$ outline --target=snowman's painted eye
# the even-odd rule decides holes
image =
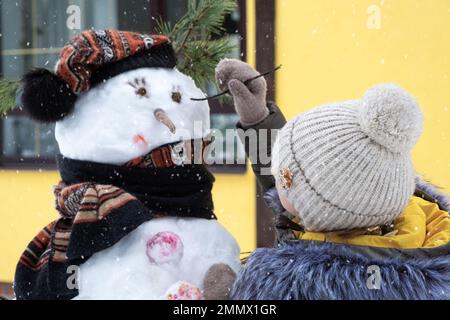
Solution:
[[[175,87],[172,89],[171,98],[172,100],[177,103],[181,103],[182,97],[179,87]]]
[[[147,96],[147,92],[146,88],[142,87],[138,89],[137,88],[136,94],[140,95],[141,96]]]
[[[149,98],[148,91],[146,87],[146,83],[145,78],[140,78],[142,79],[135,78],[133,82],[129,82],[127,83],[135,89],[135,94],[139,96]]]
[[[174,102],[181,103],[182,98],[181,93],[177,91],[178,92],[172,92],[172,96],[171,97]]]

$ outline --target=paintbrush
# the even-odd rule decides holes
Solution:
[[[275,68],[269,71],[259,74],[259,75],[246,80],[242,83],[247,86],[248,86],[249,83],[261,77],[263,77],[278,70],[283,66],[281,65],[280,65]],[[224,91],[212,96],[203,98],[191,98],[191,100],[196,101],[203,101],[215,99],[219,97],[229,93],[230,92],[228,88],[227,90]]]

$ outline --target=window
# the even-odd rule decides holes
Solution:
[[[53,68],[58,58],[59,51],[71,38],[82,30],[93,28],[97,29],[112,28],[145,32],[149,32],[155,23],[155,17],[162,15],[166,20],[175,21],[184,14],[187,7],[187,0],[98,0],[94,1],[78,0],[20,0],[14,1],[0,0],[0,76],[10,79],[17,79],[28,70],[33,67]],[[21,110],[13,110],[6,118],[0,121],[0,167],[19,167],[24,165],[38,168],[47,166],[54,167],[54,156],[59,152],[54,136],[54,124],[38,124],[28,119]],[[236,126],[237,119],[232,106],[222,106],[214,100],[211,104],[211,125],[216,130],[220,130],[225,137],[225,130]],[[236,43],[237,48],[232,57],[244,57],[245,50],[241,36],[245,25],[241,19],[243,7],[226,18],[224,26],[232,41]],[[237,138],[234,142],[225,146],[225,151],[213,155],[215,162],[222,163],[234,159],[236,163],[244,163],[245,153]],[[72,16],[77,14],[78,9],[80,14],[80,24],[76,25],[77,20],[71,20]],[[215,87],[211,85],[207,88],[208,94],[215,94]],[[213,143],[221,143],[225,145],[224,141],[217,140]],[[240,166],[243,171],[245,166]],[[246,1],[240,1],[242,5]]]

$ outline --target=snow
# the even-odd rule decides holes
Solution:
[[[240,251],[238,244],[231,234],[215,220],[167,217],[155,219],[143,224],[113,246],[94,255],[85,263],[80,266],[79,275],[79,296],[74,299],[174,299],[177,294],[179,299],[183,299],[183,295],[188,295],[184,298],[199,299],[202,288],[203,279],[207,271],[215,263],[226,263],[237,273],[240,267],[239,255]]]
[[[192,79],[175,69],[147,68],[140,68],[119,75],[80,95],[75,106],[74,112],[56,124],[55,134],[61,153],[65,156],[73,159],[120,165],[132,159],[145,154],[158,147],[165,144],[180,141],[206,137],[210,132],[209,106],[206,101],[193,101],[189,98],[201,98],[206,95],[197,87]],[[157,109],[162,109],[175,126],[175,132],[156,119],[154,113]],[[180,103],[172,100],[172,93],[175,89],[181,93],[182,99]],[[141,96],[136,91],[144,85],[149,97]],[[145,139],[145,143],[135,143],[137,134]]]

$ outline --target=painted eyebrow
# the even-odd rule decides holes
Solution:
[[[143,78],[134,78],[133,82],[129,81],[127,83],[134,88],[137,89],[141,86],[146,86],[146,79],[142,77]]]

